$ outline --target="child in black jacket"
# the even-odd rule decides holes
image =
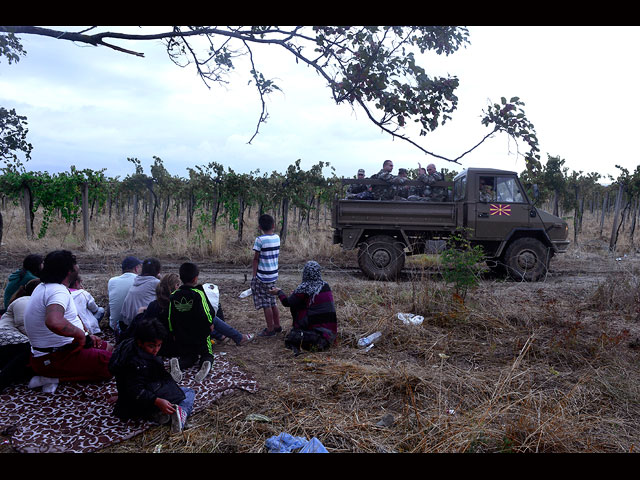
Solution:
[[[179,273],[182,284],[170,297],[168,315],[168,324],[171,337],[170,342],[165,351],[170,358],[171,374],[175,381],[179,381],[182,377],[182,370],[198,364],[198,371],[194,377],[196,382],[201,382],[209,373],[214,361],[211,342],[211,337],[225,336],[233,340],[238,346],[243,345],[253,340],[254,334],[242,334],[222,320],[222,311],[219,305],[212,305],[208,298],[204,288],[199,282],[199,270],[196,264],[186,262],[180,266]]]
[[[161,358],[157,355],[167,334],[163,325],[156,318],[145,318],[138,324],[133,338],[127,338],[117,345],[109,363],[109,370],[115,376],[118,393],[118,399],[114,408],[114,414],[121,419],[141,418],[163,424],[170,421],[173,434],[182,431],[187,418],[192,411],[195,394],[192,389],[178,386],[166,369]]]

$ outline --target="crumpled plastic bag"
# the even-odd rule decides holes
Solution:
[[[252,289],[250,288],[245,290],[239,294],[238,298],[245,298],[251,295],[252,293]]]
[[[327,449],[323,445],[315,436],[297,453],[328,453]]]
[[[303,437],[296,437],[284,432],[266,440],[265,444],[270,453],[290,453],[295,450],[302,449],[297,453],[329,453],[326,449],[316,437],[313,437],[310,441]]]
[[[417,315],[410,313],[398,313],[397,316],[405,325],[420,325],[424,321],[424,317],[419,315]]]

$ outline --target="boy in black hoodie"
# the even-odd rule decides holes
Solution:
[[[155,318],[146,318],[140,322],[135,331],[134,337],[123,340],[114,350],[108,366],[110,372],[115,376],[118,393],[118,399],[114,408],[114,414],[123,420],[138,418],[154,421],[161,424],[171,422],[172,433],[177,433],[183,430],[187,418],[193,409],[195,393],[192,389],[178,386],[166,369],[161,358],[157,354],[167,334],[165,327]]]
[[[224,336],[232,339],[238,346],[246,344],[254,339],[254,334],[242,334],[222,320],[222,310],[219,304],[213,306],[208,298],[203,285],[199,284],[199,270],[196,264],[186,262],[179,267],[179,275],[183,284],[171,295],[169,304],[168,323],[171,337],[166,353],[170,356],[171,374],[175,381],[180,381],[182,377],[182,370],[189,368],[198,363],[199,369],[194,378],[196,382],[201,382],[210,372],[214,359],[212,351],[211,337]]]

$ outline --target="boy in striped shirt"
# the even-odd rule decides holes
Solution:
[[[252,268],[252,275],[251,288],[256,310],[263,309],[267,327],[258,335],[264,337],[270,337],[282,331],[278,309],[275,297],[267,292],[274,286],[278,276],[278,261],[280,245],[280,237],[274,233],[275,221],[272,216],[265,214],[259,217],[258,223],[262,234],[255,239],[253,250],[255,251]]]

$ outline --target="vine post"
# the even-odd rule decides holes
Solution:
[[[25,220],[26,235],[28,240],[33,239],[33,230],[31,220],[31,194],[29,188],[25,185],[23,188],[23,204]]]
[[[612,252],[614,252],[616,248],[617,239],[618,219],[620,212],[622,202],[622,198],[624,190],[624,184],[620,181],[618,192],[616,199],[614,215],[613,220],[612,230],[610,239],[609,250]]]
[[[88,189],[88,182],[82,182],[82,211],[83,229],[85,248],[89,242],[89,203],[88,196],[89,198]]]

